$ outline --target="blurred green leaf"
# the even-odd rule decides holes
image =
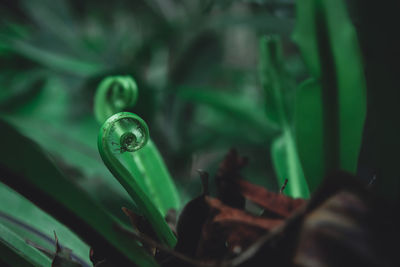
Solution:
[[[288,184],[285,193],[293,197],[309,198],[309,191],[300,162],[293,131],[292,124],[289,120],[290,116],[289,104],[286,98],[289,95],[293,85],[288,82],[290,79],[284,69],[282,52],[280,39],[274,36],[262,38],[260,42],[260,74],[266,98],[266,109],[268,116],[281,126],[282,135],[274,141],[271,148],[271,152],[275,170],[281,185],[288,178]]]
[[[254,70],[256,54],[253,41],[258,35],[273,32],[288,36],[294,23],[291,7],[265,3],[261,4],[247,1],[234,1],[232,5],[206,4],[202,0],[184,1],[123,1],[110,5],[106,2],[93,0],[81,2],[43,0],[39,1],[21,0],[11,3],[0,11],[3,19],[0,28],[0,62],[1,73],[12,68],[7,84],[1,82],[2,88],[6,88],[4,101],[6,109],[2,109],[2,114],[22,132],[40,144],[66,176],[101,204],[107,205],[107,210],[115,216],[123,216],[119,206],[134,205],[125,192],[101,162],[96,149],[97,126],[91,114],[94,90],[100,77],[117,74],[134,75],[141,89],[139,102],[132,112],[139,114],[149,123],[153,140],[163,156],[178,186],[185,188],[190,178],[186,173],[193,155],[219,152],[233,145],[242,149],[249,148],[249,159],[260,162],[267,160],[267,165],[259,164],[264,171],[254,170],[254,177],[265,177],[265,171],[272,173],[269,157],[265,158],[265,150],[271,143],[271,137],[279,131],[277,125],[269,121],[267,116],[261,112],[264,100],[260,95]],[[227,105],[233,105],[233,110],[215,107],[210,104],[190,105],[173,93],[175,88],[183,84],[189,84],[210,89],[216,87],[230,89],[223,92],[228,95],[233,91],[237,93]],[[44,86],[40,83],[29,83],[28,70],[43,71],[45,78]],[[205,169],[212,168],[212,161],[208,159]],[[246,60],[231,60],[236,55]],[[20,82],[25,88],[18,92]],[[16,96],[23,92],[23,99]]]
[[[205,105],[197,105],[193,115],[193,125],[186,140],[179,140],[184,144],[185,148],[192,148],[193,152],[209,147],[210,148],[233,146],[248,145],[252,144],[258,146],[262,144],[268,145],[270,141],[270,137],[278,131],[276,129],[266,132],[246,121],[240,120],[236,117]]]
[[[56,77],[52,77],[47,80],[33,99],[10,114],[1,116],[13,124],[22,132],[37,143],[55,158],[55,163],[59,168],[64,169],[64,167],[74,168],[79,174],[77,178],[75,174],[70,174],[63,170],[65,175],[87,192],[95,199],[106,206],[108,210],[118,217],[125,219],[125,217],[120,210],[120,206],[130,206],[134,205],[125,191],[107,170],[98,154],[96,141],[97,139],[98,125],[93,116],[82,116],[77,119],[71,119],[70,110],[73,104],[72,96],[68,92],[61,80]]]
[[[289,77],[284,73],[281,43],[280,39],[276,36],[266,36],[261,39],[260,44],[260,78],[262,86],[263,87],[266,101],[265,106],[266,113],[269,119],[281,126],[288,123],[288,111],[286,107],[287,105],[284,98],[285,95],[290,93],[290,86],[287,81]]]
[[[216,29],[227,28],[234,26],[247,26],[257,30],[263,32],[270,34],[279,34],[285,36],[289,36],[294,26],[294,22],[293,18],[288,18],[273,16],[268,12],[262,12],[253,14],[245,15],[234,15],[230,14],[218,16],[206,22],[212,27],[215,27]]]
[[[4,70],[0,75],[0,84],[1,88],[0,93],[0,110],[7,110],[14,109],[24,104],[36,96],[38,89],[43,81],[45,77],[45,73],[41,70],[30,70],[26,71],[10,70]]]
[[[236,119],[238,122],[249,125],[260,131],[263,131],[267,136],[277,129],[277,125],[270,121],[263,112],[260,112],[261,107],[257,107],[252,101],[240,95],[236,95],[231,92],[223,92],[216,89],[195,88],[181,87],[177,93],[179,97],[185,100],[200,104],[206,105],[215,109],[223,113],[228,114]]]
[[[323,145],[323,118],[322,116],[323,110],[321,98],[321,87],[320,83],[312,79],[309,79],[301,84],[298,89],[296,95],[295,118],[295,130],[298,150],[301,157],[300,160],[304,169],[311,192],[316,189],[319,183],[324,176]]]
[[[25,240],[30,240],[44,248],[54,252],[55,250],[53,232],[54,230],[61,241],[62,245],[73,249],[74,255],[78,256],[81,261],[83,260],[89,267],[90,263],[88,258],[89,252],[89,247],[72,232],[66,227],[44,212],[32,203],[8,187],[3,184],[0,184],[0,203],[7,203],[7,205],[0,205],[0,223],[6,226]]]
[[[297,198],[309,198],[310,195],[300,162],[298,155],[296,146],[294,142],[294,138],[288,130],[284,131],[283,135],[275,139],[271,147],[271,155],[275,170],[278,177],[279,184],[282,186],[287,178],[288,182],[284,192],[284,193],[292,197]]]
[[[304,170],[312,191],[317,187],[326,171],[331,171],[329,165],[337,161],[340,168],[354,173],[356,169],[365,115],[366,104],[365,91],[365,82],[360,52],[355,31],[349,19],[344,1],[306,0],[299,0],[297,4],[297,20],[296,29],[293,37],[298,44],[311,74],[315,80],[320,82],[322,90],[321,100],[323,104],[323,129],[314,128],[316,132],[323,132],[323,161],[318,153],[311,155],[306,147],[309,139],[302,134],[297,137],[300,144],[301,160],[312,161],[316,164],[323,165],[325,169],[321,176],[306,162]],[[312,114],[320,112],[320,104],[312,103],[307,106]],[[302,107],[306,107],[306,103],[297,103],[298,110]],[[318,101],[316,97],[309,96],[307,101]],[[317,91],[317,87],[313,89],[304,88],[300,90]],[[322,123],[318,123],[314,127],[322,127]],[[333,121],[329,121],[328,116],[333,116]],[[302,128],[303,124],[298,123],[297,126]],[[308,130],[296,130],[301,133]],[[333,125],[336,119],[338,126]],[[336,100],[332,99],[332,91]],[[339,142],[336,145],[329,142]],[[300,118],[301,122],[307,118]],[[315,150],[321,151],[322,147]]]
[[[166,215],[169,209],[179,210],[181,205],[180,201],[180,197],[172,178],[166,166],[153,141],[149,140],[146,146],[133,154],[133,159],[142,175],[138,179],[143,179],[149,192],[149,196],[164,217]]]
[[[7,264],[10,266],[34,266],[38,267],[43,266],[51,266],[51,260],[46,256],[36,249],[27,244],[24,239],[20,237],[6,227],[0,223],[0,262]]]
[[[137,263],[138,265],[157,266],[153,258],[148,255],[139,244],[133,241],[122,233],[116,231],[114,227],[122,223],[107,212],[86,195],[85,193],[67,179],[60,173],[43,153],[38,146],[28,139],[21,135],[9,125],[0,121],[2,132],[7,138],[1,138],[0,165],[2,171],[1,180],[31,199],[39,206],[43,208],[76,232],[90,245],[98,248],[102,248],[113,261],[126,263],[128,261]]]
[[[45,50],[35,46],[27,42],[17,40],[11,45],[12,51],[38,63],[48,68],[65,72],[70,74],[74,74],[82,77],[94,75],[107,70],[108,69],[99,62],[88,62],[82,59],[76,58],[70,55],[61,54],[56,51]]]

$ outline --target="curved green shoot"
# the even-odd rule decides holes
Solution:
[[[287,178],[289,182],[286,188],[285,193],[293,197],[308,198],[310,193],[306,180],[304,176],[297,149],[293,129],[290,120],[291,115],[285,101],[285,96],[290,93],[291,85],[287,82],[288,78],[284,70],[283,63],[280,40],[276,37],[266,37],[261,40],[260,44],[261,60],[260,64],[262,83],[266,97],[266,107],[267,115],[281,127],[282,134],[272,143],[271,154],[275,170],[281,185]]]
[[[176,238],[165,221],[162,215],[143,190],[146,181],[134,178],[140,173],[136,172],[132,173],[120,162],[121,156],[128,152],[134,152],[144,147],[149,139],[149,131],[146,123],[140,117],[135,114],[126,112],[120,112],[110,117],[103,125],[99,133],[98,146],[100,154],[105,164],[111,172],[117,179],[136,203],[140,212],[150,223],[161,242],[172,247],[176,245]]]
[[[154,204],[164,217],[170,208],[178,210],[180,206],[180,200],[178,192],[176,188],[165,164],[156,146],[151,139],[148,139],[147,145],[134,153],[119,153],[119,160],[132,175],[136,182],[147,196]],[[131,107],[136,103],[138,95],[138,91],[135,81],[129,76],[111,76],[106,78],[100,83],[95,96],[94,112],[99,123],[103,123],[111,116],[129,107]],[[126,152],[121,150],[118,152]]]
[[[109,76],[102,81],[98,87],[95,95],[94,104],[94,113],[98,122],[102,123],[108,118],[112,115],[125,109],[134,106],[137,100],[138,96],[138,89],[135,81],[129,76]]]

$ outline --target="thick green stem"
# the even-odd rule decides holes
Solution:
[[[101,128],[98,140],[98,148],[103,161],[110,171],[125,189],[137,205],[143,216],[148,220],[161,242],[171,247],[175,246],[176,238],[172,232],[159,211],[141,188],[141,187],[135,180],[133,176],[116,157],[125,153],[131,153],[140,149],[145,146],[149,139],[149,131],[145,122],[138,116],[134,114],[126,112],[122,112],[114,115],[107,120]]]
[[[150,139],[145,148],[135,153],[121,153],[125,150],[114,146],[114,150],[120,152],[118,157],[128,171],[133,175],[141,189],[159,210],[164,217],[167,214],[168,210],[173,209],[178,210],[180,206],[180,200],[178,192],[157,148]],[[102,123],[114,114],[122,111],[127,108],[131,108],[136,103],[138,95],[138,89],[135,82],[131,76],[111,76],[104,79],[98,87],[95,97],[95,101],[94,110],[97,120]],[[121,138],[124,133],[118,126],[115,130]],[[119,139],[113,142],[118,143]]]
[[[309,198],[309,189],[302,170],[294,137],[293,130],[290,124],[288,111],[285,103],[284,94],[290,90],[290,82],[285,81],[288,79],[284,69],[280,38],[274,37],[264,37],[261,42],[261,74],[262,82],[266,95],[266,102],[267,114],[275,120],[280,126],[282,130],[282,135],[273,142],[272,149],[272,156],[277,174],[282,185],[287,178],[289,182],[286,192],[293,197],[298,197]]]

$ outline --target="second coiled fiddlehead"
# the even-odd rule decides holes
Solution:
[[[108,118],[112,115],[125,109],[134,106],[137,100],[138,96],[138,89],[135,81],[129,76],[109,76],[102,81],[98,87],[95,95],[94,104],[94,113],[98,121],[102,123]]]
[[[172,247],[176,244],[176,238],[165,221],[160,212],[142,189],[144,185],[139,185],[134,177],[136,173],[132,173],[120,162],[119,157],[127,153],[134,153],[145,146],[149,139],[149,131],[145,122],[138,116],[132,113],[125,112],[121,112],[112,116],[105,122],[101,128],[98,139],[98,146],[100,154],[104,162],[110,171],[117,179],[136,203],[140,212],[148,220],[161,242]]]
[[[169,209],[173,209],[178,210],[180,205],[179,195],[166,166],[155,144],[149,139],[146,146],[134,153],[117,153],[114,155],[120,160],[133,176],[136,182],[152,201],[164,217]],[[133,78],[129,76],[109,76],[100,83],[95,96],[94,111],[97,119],[101,124],[116,113],[132,107],[136,103],[138,95],[138,89]],[[130,147],[122,146],[118,148],[113,148],[117,151],[122,152]],[[129,134],[124,137],[130,139]]]
[[[145,122],[137,115],[125,112],[116,113],[133,106],[137,99],[138,93],[136,84],[131,76],[112,76],[106,78],[100,83],[95,96],[94,110],[97,120],[102,124],[98,139],[98,148],[104,163],[128,193],[136,204],[139,211],[148,221],[161,242],[171,247],[175,245],[176,239],[163,217],[170,208],[179,209],[180,202],[178,193],[171,177],[155,145],[149,137],[149,131]]]

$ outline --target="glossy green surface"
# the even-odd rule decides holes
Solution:
[[[51,260],[46,256],[36,249],[27,244],[24,239],[20,237],[9,229],[1,224],[0,225],[0,257],[1,261],[12,266],[24,266],[29,267],[31,266],[40,267],[44,266],[47,267],[51,265]]]
[[[150,191],[146,194],[144,188],[155,188],[152,184],[155,180],[143,180],[140,172],[143,167],[141,160],[136,163],[136,172],[131,172],[121,163],[120,158],[127,153],[133,153],[145,147],[149,139],[149,131],[146,123],[138,116],[132,113],[124,112],[120,112],[110,117],[103,125],[100,130],[98,140],[98,146],[100,154],[104,162],[110,171],[117,179],[125,189],[131,197],[144,217],[149,221],[161,242],[172,247],[176,245],[176,239],[159,210],[153,203],[157,203],[158,195]],[[136,137],[131,139],[133,150],[128,152],[120,142],[124,140],[127,133],[132,133]],[[153,161],[154,157],[148,158],[150,165]],[[150,155],[148,150],[144,156]],[[139,156],[139,161],[143,158]],[[157,184],[157,186],[162,186],[162,184]]]
[[[297,6],[297,22],[293,37],[300,49],[312,77],[317,85],[299,87],[296,105],[296,135],[301,160],[311,191],[315,190],[326,173],[337,168],[355,173],[357,164],[366,109],[365,81],[359,48],[356,33],[347,13],[345,2],[341,0],[336,1],[322,0],[301,0],[296,2]],[[321,104],[317,103],[318,100],[323,104],[321,117]],[[333,102],[331,90],[335,99]],[[323,135],[321,144],[321,131]],[[329,120],[334,117],[334,121]]]
[[[72,249],[73,254],[90,266],[91,264],[88,256],[90,248],[72,231],[39,208],[34,204],[10,188],[3,184],[0,184],[0,203],[7,203],[7,205],[0,205],[0,223],[6,226],[23,239],[32,241],[37,244],[46,249],[53,252],[55,251],[54,238],[54,232],[56,232],[61,245]]]
[[[261,58],[260,65],[260,72],[263,88],[267,99],[266,104],[267,115],[279,125],[281,130],[281,135],[273,141],[271,149],[271,156],[280,186],[284,184],[285,179],[288,179],[288,183],[284,193],[293,197],[309,198],[309,189],[303,173],[302,167],[300,163],[293,131],[290,113],[287,102],[285,98],[293,88],[289,81],[290,80],[284,68],[281,47],[281,43],[279,38],[273,36],[263,38],[260,43]]]
[[[165,216],[169,209],[173,209],[178,210],[181,204],[178,192],[166,166],[155,144],[150,140],[147,146],[139,150],[136,147],[129,152],[138,151],[134,153],[120,153],[119,159],[128,171],[132,173],[135,180],[140,186],[142,191],[146,194],[163,216]],[[138,90],[135,81],[129,76],[111,76],[104,79],[100,84],[97,89],[95,97],[94,113],[98,121],[102,123],[111,116],[135,105],[138,97]],[[114,143],[120,144],[119,140],[114,140]],[[146,143],[149,138],[147,129]],[[119,149],[119,152],[124,152],[124,149]],[[113,147],[114,151],[119,148]]]

